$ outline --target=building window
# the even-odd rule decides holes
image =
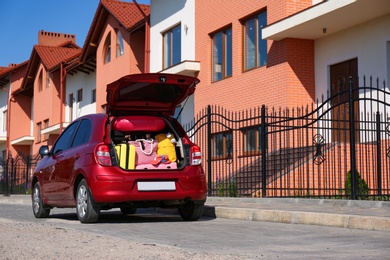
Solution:
[[[77,102],[81,102],[83,99],[83,89],[79,89],[77,92]]]
[[[244,60],[244,70],[248,70],[265,65],[267,62],[267,41],[262,39],[262,29],[266,24],[266,11],[264,11],[244,21],[243,26],[244,24],[244,54],[243,52]]]
[[[104,51],[104,64],[105,64],[111,61],[111,33],[109,33],[106,38],[103,51]]]
[[[231,27],[216,33],[212,36],[213,45],[212,54],[212,77],[213,77],[212,81],[218,81],[232,75],[232,31]]]
[[[212,147],[211,145],[212,151],[212,159],[219,159],[230,158],[232,157],[233,145],[232,132],[230,131],[226,131],[228,132],[223,132],[215,134],[212,135]]]
[[[69,93],[69,121],[73,121],[73,110],[74,96],[72,92],[70,95]]]
[[[255,155],[259,154],[262,148],[261,139],[261,126],[260,125],[247,128],[241,130],[243,134],[243,142],[244,146],[243,147],[243,151],[244,155]],[[265,131],[267,131],[266,128]]]
[[[41,69],[39,73],[38,80],[38,90],[40,93],[43,89],[43,70]]]
[[[116,39],[116,57],[119,57],[123,55],[124,53],[124,46],[122,33],[118,30],[117,32]]]
[[[42,124],[43,123],[39,122],[37,124],[37,134],[36,138],[38,143],[41,142],[41,136]]]
[[[3,111],[3,132],[6,132],[7,130],[7,110]]]
[[[49,119],[47,119],[43,121],[43,125],[44,129],[48,128],[49,126]],[[49,134],[44,134],[43,139],[44,141],[49,139]]]
[[[166,32],[163,35],[163,63],[164,69],[172,66],[181,62],[181,25],[179,25]]]
[[[96,101],[96,89],[93,89],[92,92],[92,99],[91,97],[92,102],[90,103],[95,103]]]
[[[50,73],[46,73],[46,88],[49,88],[50,86]]]

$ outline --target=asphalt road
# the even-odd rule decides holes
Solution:
[[[236,256],[241,256],[248,259],[273,259],[277,258],[286,259],[356,259],[360,258],[371,259],[390,259],[390,232],[372,231],[305,225],[247,221],[239,220],[204,218],[195,222],[183,222],[179,216],[165,213],[158,213],[147,210],[142,210],[134,215],[124,216],[117,210],[103,212],[97,224],[81,224],[78,220],[74,209],[53,209],[49,219],[35,219],[30,206],[24,205],[5,205],[0,205],[0,220],[11,220],[15,222],[49,223],[59,228],[64,228],[94,233],[152,245],[166,245],[202,253],[213,253],[223,255],[227,259]]]

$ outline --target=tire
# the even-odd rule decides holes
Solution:
[[[76,208],[77,216],[80,222],[83,223],[93,223],[97,222],[98,219],[100,214],[100,207],[94,204],[90,191],[86,182],[84,178],[79,184],[77,189],[76,198]]]
[[[122,213],[122,214],[126,215],[135,214],[137,210],[137,208],[129,207],[121,207],[120,209]]]
[[[44,203],[42,199],[41,189],[40,186],[39,182],[36,182],[33,188],[32,195],[32,207],[34,215],[37,218],[46,218],[49,216],[50,212],[50,208],[47,207]]]
[[[189,203],[188,201],[185,205],[181,206],[178,208],[180,216],[181,216],[183,220],[188,221],[195,221],[199,219],[202,216],[204,207],[204,203],[197,204],[191,201]]]

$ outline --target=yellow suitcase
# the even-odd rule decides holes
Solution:
[[[124,144],[119,144],[115,146],[116,151],[118,156],[119,162],[120,167],[126,169],[135,169],[136,150],[134,145],[123,143]]]

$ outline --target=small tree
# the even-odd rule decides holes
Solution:
[[[360,199],[366,199],[368,198],[368,194],[369,188],[367,183],[363,178],[362,180],[361,176],[359,172],[356,172],[357,184],[357,198]],[[347,174],[345,182],[345,191],[348,198],[351,198],[352,192],[352,175],[350,170]]]

